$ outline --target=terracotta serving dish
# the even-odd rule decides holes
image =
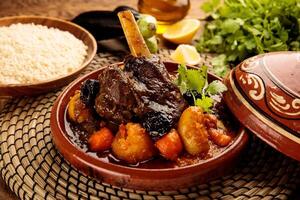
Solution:
[[[44,25],[48,27],[53,27],[65,31],[69,32],[79,39],[83,41],[86,46],[88,46],[87,55],[84,61],[80,67],[74,72],[65,76],[60,77],[42,82],[37,83],[33,84],[14,84],[0,85],[0,96],[30,96],[35,95],[53,90],[65,85],[66,85],[77,77],[82,70],[89,64],[95,55],[97,50],[97,45],[96,41],[92,35],[88,31],[77,25],[73,23],[63,20],[55,18],[48,17],[30,16],[15,16],[11,17],[5,17],[0,19],[0,26],[8,26],[12,24],[19,23],[32,23],[37,24]]]
[[[94,156],[84,151],[77,145],[72,142],[67,135],[65,117],[67,106],[71,96],[73,96],[75,91],[79,89],[83,81],[87,79],[97,79],[99,72],[105,68],[101,68],[86,75],[76,80],[67,87],[57,99],[52,109],[51,116],[51,130],[54,143],[60,152],[72,165],[80,170],[87,175],[94,177],[100,180],[113,185],[126,188],[130,188],[144,190],[172,190],[186,187],[205,182],[212,179],[223,175],[234,167],[235,162],[238,160],[239,155],[244,147],[245,147],[248,140],[248,136],[243,127],[238,124],[238,129],[234,141],[219,154],[215,157],[205,160],[196,164],[184,167],[172,168],[151,169],[137,168],[105,162]],[[174,72],[177,68],[177,64],[173,63],[164,63],[170,72]],[[212,75],[209,75],[210,80],[218,79]]]
[[[226,103],[233,113],[243,125],[249,129],[260,138],[277,150],[299,161],[300,161],[300,81],[300,52],[274,52],[253,57],[246,60],[236,67],[225,80],[225,82],[229,90],[225,93],[224,98]]]

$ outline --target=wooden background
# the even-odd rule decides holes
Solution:
[[[120,5],[125,5],[130,6],[136,8],[137,2],[139,0],[0,0],[0,17],[19,15],[42,15],[61,18],[64,19],[69,20],[73,18],[82,12],[93,10],[112,10],[116,7]],[[200,6],[203,0],[191,0],[191,7],[188,14],[188,17],[197,18],[203,18],[205,17],[204,13],[200,11]],[[19,199],[10,190],[5,184],[1,177],[0,180],[0,200],[14,200]],[[0,101],[0,109],[1,111],[1,103],[1,98]]]

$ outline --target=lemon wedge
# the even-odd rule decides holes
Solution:
[[[168,26],[166,30],[163,35],[163,36],[165,39],[177,44],[190,43],[200,27],[200,21],[196,19],[184,19],[172,25]]]
[[[172,60],[173,60],[178,63],[182,64],[193,65],[199,64],[202,60],[200,56],[195,47],[191,45],[181,44],[176,49],[171,55]]]

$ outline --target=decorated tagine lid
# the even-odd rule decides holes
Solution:
[[[241,123],[265,142],[286,155],[300,161],[300,52],[275,52],[260,55],[247,59],[236,67],[225,80],[228,90],[225,94],[225,100],[228,106]]]

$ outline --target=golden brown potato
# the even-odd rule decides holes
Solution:
[[[193,155],[197,155],[205,153],[207,153],[209,149],[208,136],[204,120],[204,115],[201,108],[200,108],[196,106],[190,106],[183,112],[179,120],[178,127],[178,131],[182,139],[185,149],[189,154]]]
[[[153,143],[150,137],[147,133],[145,129],[141,127],[141,125],[137,123],[128,123],[125,125],[121,124],[119,128],[119,130],[114,139],[112,145],[112,150],[114,155],[119,159],[127,162],[128,163],[133,164],[150,159],[151,158],[155,155],[156,151]]]
[[[87,121],[91,118],[92,118],[92,115],[90,109],[85,106],[80,99],[80,91],[75,91],[75,92],[74,96],[71,97],[68,106],[68,114],[70,119],[75,122],[80,123]]]

